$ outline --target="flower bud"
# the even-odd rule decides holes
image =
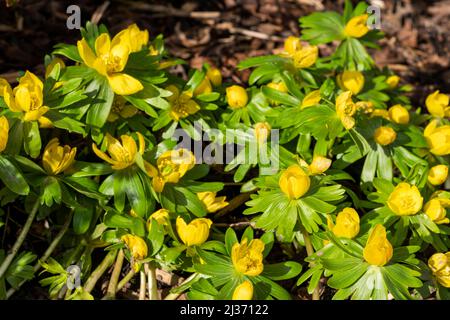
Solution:
[[[9,124],[8,119],[4,116],[0,116],[0,153],[5,150],[6,146],[7,146],[9,131]]]
[[[58,138],[53,138],[47,145],[44,151],[42,159],[44,169],[51,175],[56,175],[66,170],[73,164],[76,153],[77,148],[72,148],[66,144],[64,147],[60,146]]]
[[[308,166],[309,172],[309,173],[313,175],[320,174],[324,173],[330,167],[332,162],[331,159],[325,158],[327,157],[318,156],[314,156],[312,161],[310,165]]]
[[[436,278],[441,285],[447,288],[450,288],[450,252],[444,253],[437,253],[431,256],[428,261],[428,265]]]
[[[428,174],[428,181],[433,185],[439,185],[445,183],[448,177],[448,166],[441,164],[439,165],[433,166],[430,170]]]
[[[253,296],[253,286],[251,282],[247,280],[245,280],[242,284],[238,285],[235,289],[232,296],[232,300],[252,300]]]
[[[437,119],[429,123],[424,131],[424,135],[428,145],[430,149],[430,152],[438,156],[442,156],[450,154],[450,125],[444,125],[437,128]]]
[[[439,89],[433,93],[429,95],[428,96],[425,103],[429,113],[436,117],[450,117],[449,97],[448,95],[439,93]]]
[[[437,199],[432,199],[426,203],[424,207],[424,211],[427,216],[434,222],[437,224],[446,224],[450,222],[450,219],[446,217],[446,210],[439,200]]]
[[[302,109],[308,107],[313,106],[319,104],[319,103],[321,99],[320,92],[320,90],[314,90],[312,91],[306,95],[302,101],[301,106]]]
[[[351,239],[357,236],[360,230],[360,221],[359,216],[355,209],[351,208],[345,208],[340,212],[339,212],[336,218],[336,225],[333,224],[330,218],[328,221],[328,226],[331,231],[338,237],[346,238]]]
[[[227,88],[226,89],[226,93],[227,101],[231,109],[237,109],[242,108],[246,106],[248,102],[248,95],[246,91],[243,87],[236,85],[234,85]]]
[[[396,75],[391,75],[393,76],[389,76],[386,80],[386,84],[387,83],[390,89],[393,89],[397,87],[400,80],[400,77]]]
[[[318,57],[318,47],[316,46],[306,46],[296,51],[293,56],[293,62],[295,67],[299,69],[308,68],[312,66],[316,61]]]
[[[254,132],[255,138],[257,141],[260,144],[265,142],[269,136],[270,135],[271,127],[267,122],[260,122],[255,124]]]
[[[210,228],[212,224],[212,220],[205,218],[197,218],[193,220],[187,225],[183,218],[178,217],[176,221],[176,227],[178,235],[182,241],[186,246],[191,246],[200,245],[204,243],[208,239],[209,235]]]
[[[292,55],[297,51],[301,49],[302,47],[301,43],[300,38],[292,36],[290,36],[285,40],[284,45],[284,50],[291,55]]]
[[[298,165],[292,165],[283,172],[280,177],[279,181],[279,185],[283,193],[285,193],[291,200],[300,198],[302,196],[309,190],[310,184],[310,179],[303,169]]]
[[[386,236],[386,230],[381,224],[377,224],[371,231],[365,247],[363,253],[364,258],[369,264],[378,266],[382,266],[389,262],[393,255],[393,248],[391,244],[388,240]]]
[[[346,91],[350,91],[355,95],[359,93],[362,89],[364,86],[365,80],[364,76],[361,72],[357,71],[344,71],[343,73],[339,74],[336,78],[339,86],[342,90]]]
[[[395,123],[400,124],[408,124],[410,119],[409,113],[408,110],[399,104],[393,106],[388,110],[389,114],[389,118]]]
[[[421,210],[423,203],[423,199],[417,187],[416,186],[412,186],[407,183],[402,182],[397,185],[391,193],[388,198],[387,203],[388,206],[396,215],[403,216],[413,215],[417,213]]]
[[[392,128],[384,126],[381,126],[375,130],[374,136],[375,142],[383,146],[389,145],[389,144],[393,143],[396,139],[397,135],[396,133]]]
[[[345,27],[344,32],[345,35],[350,37],[359,38],[365,35],[369,30],[367,26],[367,24],[368,14],[364,14],[352,18],[348,21]]]
[[[222,83],[222,76],[220,70],[216,68],[209,68],[207,71],[206,75],[212,84],[216,87],[220,86]]]

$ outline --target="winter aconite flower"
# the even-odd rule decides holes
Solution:
[[[383,146],[386,146],[393,143],[396,140],[397,136],[396,132],[390,127],[385,126],[381,126],[375,130],[374,134],[374,138],[375,142]]]
[[[242,284],[238,285],[235,289],[232,296],[232,300],[252,300],[253,296],[253,286],[251,282],[247,280],[245,280]]]
[[[434,222],[437,224],[446,224],[450,222],[450,219],[446,217],[446,209],[438,199],[434,198],[427,202],[424,207],[424,211],[427,216]]]
[[[215,87],[219,87],[222,83],[222,76],[220,70],[216,68],[209,68],[207,71],[206,76]]]
[[[436,117],[450,117],[450,115],[449,96],[445,94],[440,93],[439,90],[438,90],[427,96],[425,103],[429,113]]]
[[[352,92],[350,91],[346,91],[338,95],[336,99],[336,112],[341,121],[342,125],[348,130],[354,127],[355,123],[355,119],[353,117],[356,111],[356,107],[355,103],[351,100]]]
[[[430,149],[430,152],[438,156],[442,156],[450,154],[450,125],[444,125],[437,128],[438,121],[436,120],[431,121],[426,127],[424,131],[424,135],[428,145]]]
[[[344,30],[344,34],[349,37],[359,38],[364,36],[369,30],[367,26],[368,14],[364,14],[352,18],[348,21],[346,25]]]
[[[192,98],[192,93],[185,91],[181,92],[175,85],[170,85],[165,89],[172,92],[172,95],[167,98],[171,106],[170,111],[170,115],[173,120],[178,121],[183,118],[185,118],[195,113],[200,110],[200,106]]]
[[[121,118],[125,119],[130,118],[137,114],[138,113],[138,109],[132,105],[130,104],[121,96],[115,95],[114,99],[112,104],[110,113],[107,119],[109,122],[113,122]]]
[[[7,145],[9,134],[9,124],[8,119],[4,116],[0,116],[0,153],[4,151]]]
[[[345,208],[340,212],[339,212],[336,218],[336,224],[334,224],[329,216],[327,220],[328,224],[328,228],[338,237],[346,238],[351,239],[357,236],[360,230],[360,221],[359,216],[355,209],[351,208]]]
[[[318,57],[318,47],[316,46],[311,46],[307,45],[309,46],[304,46],[293,53],[292,57],[294,66],[299,69],[308,68],[315,64],[316,61]]]
[[[243,87],[236,85],[234,85],[227,88],[226,89],[226,96],[228,104],[231,109],[237,109],[242,108],[246,106],[248,101],[248,95],[246,91]]]
[[[388,198],[387,203],[388,207],[397,215],[402,216],[406,216],[413,215],[417,213],[421,210],[423,203],[423,199],[417,187],[416,186],[412,186],[404,182],[400,182],[391,193]]]
[[[133,268],[135,272],[139,271],[139,260],[142,260],[146,258],[148,253],[148,248],[146,243],[145,240],[137,236],[131,234],[127,234],[122,236],[121,239],[129,249],[131,255],[133,266]]]
[[[338,84],[341,89],[345,91],[351,91],[353,95],[357,95],[362,89],[364,87],[365,79],[362,73],[358,71],[344,71],[344,72],[340,74],[336,77],[337,81]]]
[[[266,122],[260,122],[255,124],[254,132],[254,136],[256,140],[259,144],[264,143],[268,138],[270,134],[271,128],[270,124]]]
[[[162,192],[166,183],[176,183],[184,176],[186,172],[194,167],[195,163],[195,156],[189,150],[183,149],[178,149],[176,150],[169,150],[165,152],[158,157],[156,167],[146,162],[144,164],[146,168],[148,175],[153,178],[152,183],[153,189],[157,192]]]
[[[292,55],[298,50],[302,47],[300,38],[292,36],[289,36],[284,42],[284,49],[287,54]]]
[[[205,76],[201,83],[196,87],[193,93],[194,95],[195,96],[203,94],[207,94],[212,92],[212,85],[209,79]]]
[[[22,120],[26,122],[29,121],[38,121],[41,127],[47,128],[52,126],[51,121],[43,115],[50,109],[46,106],[43,106],[43,84],[41,80],[31,72],[27,71],[24,76],[20,78],[18,86],[16,86],[13,91],[11,87],[5,80],[0,87],[4,90],[0,93],[3,97],[6,104],[12,112],[18,112],[22,113]]]
[[[387,83],[390,89],[393,89],[397,87],[400,80],[400,77],[396,75],[391,75],[393,76],[389,76],[386,80],[386,84]]]
[[[159,225],[167,225],[169,220],[169,212],[167,209],[161,208],[163,209],[160,209],[151,214],[149,218],[147,224],[151,223],[151,219],[153,219],[157,221]]]
[[[446,288],[450,288],[450,252],[444,253],[437,253],[432,255],[428,261],[428,265],[434,275],[439,283]]]
[[[208,212],[209,213],[213,213],[225,207],[229,204],[226,200],[226,196],[216,197],[216,192],[210,192],[206,191],[208,192],[201,192],[197,193],[197,197],[202,201],[206,208]]]
[[[58,138],[52,138],[45,148],[42,159],[44,169],[49,173],[47,174],[56,175],[70,168],[73,163],[76,154],[77,148],[72,148],[68,145],[60,146]]]
[[[84,63],[90,68],[94,69],[100,74],[106,77],[110,86],[115,93],[121,95],[130,95],[142,90],[143,86],[139,80],[123,72],[128,62],[129,55],[132,51],[130,47],[130,40],[127,32],[120,32],[111,40],[107,33],[103,33],[95,40],[95,53],[91,48],[85,38],[77,42],[78,52]]]
[[[447,179],[449,170],[447,165],[440,164],[440,165],[433,166],[428,173],[428,181],[433,185],[439,185],[444,183]]]
[[[137,134],[139,142],[139,151],[137,148],[136,142],[131,136],[127,135],[123,135],[120,137],[121,141],[117,140],[108,133],[107,133],[105,137],[106,141],[106,148],[109,154],[109,157],[105,152],[101,151],[93,142],[92,146],[94,153],[100,158],[112,165],[112,169],[117,170],[121,170],[126,168],[134,164],[136,159],[137,154],[138,150],[141,155],[143,155],[145,148],[145,144],[144,137],[138,131]]]
[[[310,179],[307,173],[298,165],[292,165],[285,170],[284,170],[280,177],[279,182],[280,189],[292,200],[294,199],[298,199],[302,196],[309,190],[310,186]]]
[[[391,244],[388,240],[386,236],[386,230],[381,224],[377,224],[371,231],[368,238],[366,245],[363,251],[364,258],[369,264],[378,266],[382,266],[389,262],[392,257],[393,253],[393,248]]]
[[[408,124],[410,119],[409,113],[408,110],[399,104],[393,106],[388,110],[389,114],[389,118],[390,118],[392,122],[399,124]]]
[[[117,34],[117,37],[121,38],[122,37],[126,40],[129,47],[130,53],[141,51],[143,47],[147,45],[149,40],[149,35],[148,30],[140,30],[138,26],[136,24],[132,24],[127,28],[121,31]]]
[[[308,166],[309,172],[311,175],[315,175],[324,173],[327,169],[328,170],[332,163],[331,159],[325,158],[327,157],[318,156],[314,156],[312,161],[310,165]]]
[[[193,220],[187,225],[183,218],[178,217],[176,221],[176,227],[178,235],[183,243],[187,246],[191,246],[200,245],[204,243],[208,239],[209,235],[210,228],[212,224],[212,220],[205,218],[197,218]]]
[[[249,244],[247,238],[245,238],[239,243],[235,243],[232,248],[232,254],[231,252],[232,262],[234,267],[237,272],[249,276],[256,276],[262,273],[264,267],[263,263],[263,259],[264,243],[259,239],[252,239]]]
[[[301,106],[302,109],[308,107],[313,106],[319,104],[320,100],[321,100],[320,91],[321,90],[313,90],[304,97],[302,101]]]
[[[286,93],[288,92],[288,89],[284,83],[285,82],[271,82],[267,84],[267,88],[268,87],[281,92]]]

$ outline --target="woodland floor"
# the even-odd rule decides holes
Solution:
[[[14,6],[6,9],[4,1],[0,1],[0,76],[14,83],[19,71],[28,69],[38,74],[43,75],[43,58],[58,42],[75,43],[80,37],[79,31],[66,29],[66,8],[72,4],[78,4],[82,11],[82,21],[92,20],[105,24],[113,34],[132,23],[137,23],[139,27],[149,29],[152,38],[162,32],[171,55],[184,59],[188,65],[179,67],[176,71],[185,76],[188,67],[200,67],[204,61],[220,68],[225,79],[241,84],[246,82],[250,71],[238,71],[236,65],[246,57],[275,53],[283,47],[283,39],[290,35],[300,35],[298,18],[315,11],[328,10],[342,11],[344,0],[243,0],[135,1],[125,0],[103,1],[72,1],[6,0],[6,2],[19,2]],[[448,93],[450,89],[450,42],[449,38],[450,22],[450,0],[435,1],[431,0],[372,0],[371,3],[382,7],[381,22],[386,38],[379,42],[381,49],[373,51],[376,63],[381,67],[388,66],[401,76],[403,82],[412,84],[416,89],[410,93],[414,107],[422,106],[427,94],[437,89]],[[15,298],[46,299],[47,290],[39,287],[33,280]],[[167,288],[176,283],[176,279],[168,279],[166,274],[161,274],[161,282]],[[319,46],[321,57],[333,51],[333,45]],[[310,299],[303,288],[296,288],[297,299]],[[43,242],[39,230],[34,230],[34,241]],[[285,283],[289,291],[295,283]],[[325,299],[331,293],[325,293]],[[136,298],[130,296],[121,298]]]

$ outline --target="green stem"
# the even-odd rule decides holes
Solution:
[[[140,287],[139,296],[139,300],[145,300],[146,294],[146,276],[144,271],[140,271]]]
[[[146,263],[145,266],[145,270],[148,276],[148,284],[149,300],[159,300],[157,289],[157,288],[156,268],[153,263]]]
[[[302,227],[301,226],[301,231],[303,235],[304,240],[307,253],[308,257],[314,254],[314,250],[310,237],[309,233]],[[312,296],[312,300],[320,300],[320,284],[318,284],[314,289]],[[308,266],[313,267],[314,265],[314,263],[310,263],[310,265]]]
[[[124,254],[122,249],[120,249],[118,254],[110,280],[108,285],[107,292],[104,298],[106,300],[110,300],[115,299],[117,285],[122,268],[124,259]]]
[[[183,292],[181,291],[177,293],[170,293],[163,299],[166,300],[176,300]],[[194,278],[198,276],[198,274],[196,273],[194,273],[191,275],[182,282],[178,287],[180,287],[194,279]]]
[[[41,268],[41,264],[39,261],[44,262],[48,259],[56,248],[68,229],[72,220],[73,214],[73,210],[71,210],[70,213],[61,229],[42,256],[41,257],[38,262],[35,264],[33,269],[35,274]],[[23,280],[16,288],[10,288],[7,293],[7,298],[9,299],[26,281],[27,280]]]
[[[128,273],[118,284],[116,289],[116,293],[122,289],[130,280],[134,277],[135,273],[133,269],[131,269]]]
[[[91,274],[86,283],[84,287],[84,290],[89,293],[92,291],[96,284],[99,279],[104,273],[113,263],[116,257],[117,253],[118,250],[110,250],[104,259]]]
[[[18,252],[26,237],[29,231],[37,213],[39,206],[39,197],[35,203],[30,214],[29,215],[22,230],[13,246],[11,251],[2,263],[0,267],[0,279],[3,278],[8,268],[12,262]]]

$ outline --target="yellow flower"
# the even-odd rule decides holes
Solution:
[[[251,282],[247,280],[245,280],[242,284],[238,285],[235,289],[232,296],[232,300],[252,300],[253,296],[253,286]]]
[[[134,271],[137,272],[139,271],[139,260],[142,260],[146,258],[148,253],[148,248],[146,243],[145,240],[137,236],[130,234],[129,234],[121,236],[121,240],[125,243],[129,250],[132,258],[132,262]]]
[[[165,89],[172,92],[172,95],[166,99],[171,103],[170,115],[173,120],[178,121],[183,118],[185,118],[195,113],[200,110],[200,106],[192,99],[192,95],[188,92],[184,91],[180,93],[179,89],[175,85],[170,85]]]
[[[127,43],[130,51],[130,53],[139,52],[142,48],[148,44],[149,39],[149,35],[148,30],[140,30],[136,24],[132,24],[127,28],[118,33],[116,37],[124,39]]]
[[[121,96],[116,95],[114,98],[111,109],[110,113],[107,119],[109,122],[113,122],[120,118],[122,118],[126,119],[131,117],[137,114],[139,110],[132,105],[127,103],[127,101]]]
[[[281,174],[279,181],[279,185],[283,193],[284,193],[291,199],[298,199],[302,196],[309,190],[310,186],[310,179],[306,172],[298,165],[292,165]]]
[[[7,145],[9,133],[9,124],[8,119],[4,116],[0,116],[0,153],[4,151]]]
[[[246,91],[243,87],[236,85],[234,85],[227,88],[226,89],[226,96],[228,104],[231,109],[237,109],[242,108],[246,106],[248,101],[248,95]]]
[[[76,147],[72,149],[69,145],[60,146],[58,138],[52,138],[45,148],[42,159],[44,169],[51,175],[56,175],[70,168],[74,161],[77,149]]]
[[[399,80],[400,82],[400,77],[396,75],[391,75],[393,76],[389,76],[386,80],[386,84],[387,83],[390,89],[393,89],[398,86]]]
[[[328,224],[328,228],[338,237],[341,237],[351,239],[357,236],[360,230],[360,221],[359,216],[355,209],[351,208],[345,208],[340,212],[339,212],[336,218],[336,225],[334,225],[329,215],[327,220]]]
[[[332,162],[331,159],[325,158],[327,157],[318,156],[314,156],[312,161],[310,165],[308,166],[309,172],[311,175],[315,175],[324,173],[330,167]]]
[[[432,255],[428,261],[428,265],[430,268],[433,274],[441,285],[447,288],[450,288],[450,252],[444,253],[437,253]]]
[[[268,87],[281,92],[286,93],[288,92],[288,89],[284,83],[285,82],[277,82],[279,83],[273,82],[271,82],[267,84],[267,88]]]
[[[270,135],[271,127],[267,122],[260,122],[255,124],[254,133],[255,138],[258,143],[264,143]]]
[[[449,97],[448,95],[439,93],[439,89],[426,98],[426,105],[429,113],[436,117],[450,117]]]
[[[304,68],[308,68],[315,64],[316,61],[318,57],[318,47],[316,46],[305,46],[294,52],[293,57],[292,55],[294,65],[295,67],[300,69]]]
[[[293,54],[302,48],[300,38],[292,36],[289,36],[284,42],[284,50],[290,55],[295,55]]]
[[[403,182],[398,184],[388,197],[387,204],[390,209],[397,215],[402,216],[413,215],[420,211],[422,207],[423,203],[423,199],[417,187],[409,185],[408,183]]]
[[[390,121],[391,120],[389,114],[388,110],[382,109],[374,109],[371,113],[370,117],[381,117],[385,119]]]
[[[59,65],[60,69],[61,70],[65,68],[66,67],[64,61],[61,59],[57,57],[56,56],[47,66],[45,72],[45,78],[48,78],[51,73],[56,65]]]
[[[194,91],[194,96],[210,93],[212,92],[212,86],[210,80],[205,76],[201,83],[198,86]]]
[[[304,97],[301,104],[301,109],[319,104],[320,100],[321,100],[320,91],[321,90],[313,90]]]
[[[229,204],[226,200],[226,196],[216,197],[216,192],[210,192],[206,191],[208,192],[201,192],[197,193],[197,196],[203,203],[206,206],[208,213],[213,213],[225,207]]]
[[[389,117],[394,123],[401,124],[408,124],[410,119],[409,113],[408,110],[399,104],[393,106],[388,110],[389,116]]]
[[[437,128],[438,120],[434,120],[428,124],[424,131],[424,135],[430,149],[430,152],[436,155],[441,156],[445,155],[450,154],[450,125],[444,125]]]
[[[426,203],[424,207],[424,211],[427,216],[433,221],[437,224],[446,224],[450,222],[450,219],[446,217],[446,210],[439,200],[437,199],[432,199]]]
[[[393,253],[393,248],[391,244],[388,240],[386,236],[386,230],[381,224],[377,224],[371,231],[368,238],[366,245],[363,251],[364,258],[369,264],[378,266],[382,266],[389,262],[392,257]]]
[[[98,148],[93,142],[92,146],[94,153],[100,158],[112,165],[112,169],[117,170],[121,170],[126,168],[134,164],[136,159],[137,153],[138,152],[136,142],[131,136],[125,135],[120,136],[121,142],[113,137],[108,133],[105,135],[106,141],[106,147],[108,152],[110,156],[106,155],[106,153],[98,149]],[[144,137],[138,131],[137,134],[139,142],[139,153],[142,155],[145,149],[145,144]]]
[[[158,224],[163,225],[168,225],[169,217],[169,212],[167,209],[161,208],[163,209],[160,209],[151,214],[147,222],[149,227],[151,223],[151,219],[152,219],[156,220]]]
[[[433,185],[438,185],[442,184],[447,180],[448,174],[448,166],[441,164],[439,165],[433,166],[430,170],[428,174],[428,181]]]
[[[129,55],[132,52],[130,46],[130,41],[128,33],[123,31],[118,34],[111,40],[107,33],[103,33],[95,40],[95,53],[90,47],[88,43],[84,38],[77,42],[77,46],[79,54],[85,64],[107,78],[110,86],[115,93],[121,95],[130,95],[142,90],[143,86],[139,80],[127,74],[123,73],[127,63]]]
[[[38,121],[41,127],[47,128],[52,126],[51,121],[47,118],[43,116],[49,109],[47,106],[43,106],[43,84],[41,80],[32,73],[28,71],[26,71],[25,75],[19,79],[19,85],[12,90],[8,83],[2,82],[1,86],[3,90],[2,94],[5,102],[9,109],[13,112],[20,112],[23,114],[22,119],[24,121]]]
[[[239,243],[235,243],[232,248],[232,252],[231,255],[233,264],[236,271],[242,274],[249,276],[256,276],[262,273],[264,267],[263,263],[263,259],[264,243],[259,239],[255,239],[251,240],[249,244],[247,238],[245,238]]]
[[[183,149],[179,149],[175,150],[169,150],[160,155],[157,160],[157,167],[145,162],[144,164],[146,168],[148,175],[153,178],[152,183],[153,189],[157,192],[162,192],[166,183],[176,183],[184,176],[186,172],[194,167],[195,163],[195,156],[189,150]]]
[[[383,146],[384,146],[388,145],[392,143],[396,140],[397,136],[396,132],[390,127],[385,126],[381,126],[375,130],[374,134],[374,138],[375,142]]]
[[[187,225],[182,217],[177,217],[176,224],[177,233],[182,241],[186,246],[191,246],[200,245],[204,243],[208,239],[209,235],[210,228],[212,224],[212,220],[205,218],[197,218],[193,220]]]
[[[359,93],[362,89],[364,86],[365,80],[364,76],[361,72],[357,71],[344,71],[344,72],[338,75],[337,75],[336,79],[339,86],[342,90],[346,91],[350,91],[355,95]]]
[[[206,75],[212,84],[216,87],[220,86],[222,83],[222,76],[220,70],[216,68],[209,68],[207,71]]]
[[[367,26],[368,13],[351,18],[346,25],[344,30],[344,34],[349,37],[359,38],[365,35],[369,30]]]
[[[354,127],[355,123],[355,119],[352,117],[356,111],[356,106],[351,99],[352,93],[351,91],[346,91],[340,94],[339,94],[336,100],[336,112],[340,119],[343,125],[346,129],[350,129]]]

